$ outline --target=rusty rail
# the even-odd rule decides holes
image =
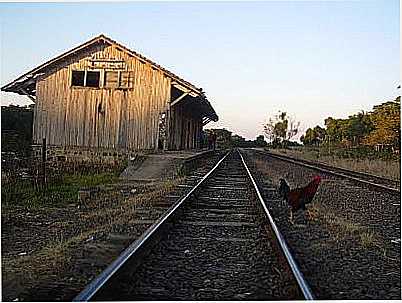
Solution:
[[[291,269],[301,290],[306,300],[314,300],[314,296],[297,263],[292,255],[286,242],[282,234],[276,224],[267,207],[265,202],[255,181],[240,151],[238,150],[240,156],[243,164],[252,183],[262,207],[263,207],[265,213],[275,234],[279,244]]]
[[[181,212],[182,207],[185,203],[192,195],[212,174],[220,165],[232,151],[228,151],[211,170],[204,175],[190,191],[181,198],[137,240],[130,245],[123,253],[96,278],[79,294],[72,301],[82,301],[97,300],[102,298],[102,294],[113,291],[113,285],[117,285],[121,277],[127,274],[126,270],[132,272],[137,268],[144,256],[146,256],[151,248],[167,233],[171,224]],[[252,175],[246,164],[242,155],[239,150],[237,150],[250,180],[253,185],[265,214],[268,219],[276,237],[280,248],[288,263],[299,287],[306,300],[313,300],[314,297],[287,245],[284,238],[280,232],[268,210]],[[108,288],[109,286],[109,290],[104,290]]]
[[[330,166],[325,164],[317,163],[302,159],[298,159],[287,156],[281,155],[276,154],[265,151],[255,150],[261,154],[284,161],[315,170],[331,175],[347,179],[372,187],[390,192],[394,194],[400,194],[400,188],[391,187],[387,185],[377,183],[366,179],[374,179],[381,180],[386,183],[393,183],[398,184],[398,181],[378,176],[365,173],[348,170],[343,168]]]
[[[164,229],[162,227],[168,223],[172,218],[176,212],[188,199],[201,184],[211,175],[230,153],[229,151],[217,163],[188,193],[168,209],[166,213],[147,230],[139,239],[134,242],[110,265],[98,276],[79,294],[72,301],[87,301],[94,297],[103,286],[118,274],[118,271],[122,269],[128,262],[130,258],[143,254],[144,249],[145,250],[155,242],[155,238],[158,238]],[[138,263],[138,260],[134,261]]]

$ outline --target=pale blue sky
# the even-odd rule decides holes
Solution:
[[[319,124],[328,116],[345,117],[360,110],[371,110],[373,105],[394,98],[400,92],[396,89],[400,81],[399,1],[377,1],[223,2],[174,2],[70,3],[0,3],[1,37],[1,53],[0,84],[5,84],[45,61],[102,33],[135,50],[194,84],[203,88],[220,117],[219,123],[210,123],[208,127],[224,127],[251,139],[262,133],[262,123],[279,110],[290,112],[302,123],[304,129]],[[1,104],[29,102],[27,97],[1,93]]]

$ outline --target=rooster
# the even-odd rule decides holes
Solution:
[[[300,188],[298,188],[291,190],[285,179],[282,178],[278,181],[280,182],[278,191],[280,196],[287,202],[291,209],[290,212],[290,221],[294,224],[293,217],[293,213],[299,210],[299,209],[306,210],[306,204],[311,203],[314,197],[319,185],[321,181],[321,176],[315,176],[311,182],[307,186]]]

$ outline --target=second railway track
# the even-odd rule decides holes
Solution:
[[[184,196],[175,203],[146,233],[123,252],[121,256],[79,294],[74,301],[149,300],[271,300],[312,299],[313,295],[275,224],[267,211],[252,176],[239,152],[231,151]]]
[[[322,163],[315,162],[302,159],[298,159],[291,157],[265,151],[256,150],[258,153],[277,159],[320,171],[320,172],[351,180],[364,185],[378,189],[385,190],[392,193],[400,195],[400,182],[396,180],[390,179],[383,177],[366,173],[351,170],[339,167],[332,166]]]

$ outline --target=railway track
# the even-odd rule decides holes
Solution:
[[[230,151],[215,166],[200,179],[195,175],[193,185],[183,184],[190,187],[186,194],[182,197],[136,241],[129,246],[117,259],[96,278],[76,297],[73,301],[150,300],[247,300],[313,299],[313,295],[289,250],[286,243],[268,211],[252,175],[239,151]]]
[[[277,159],[288,162],[305,167],[309,168],[314,169],[323,173],[331,175],[348,179],[364,185],[378,189],[385,190],[396,194],[400,194],[400,183],[399,181],[386,178],[379,176],[350,170],[342,168],[306,160],[302,159],[298,159],[284,155],[280,155],[268,152],[267,151],[255,150],[258,153]]]

